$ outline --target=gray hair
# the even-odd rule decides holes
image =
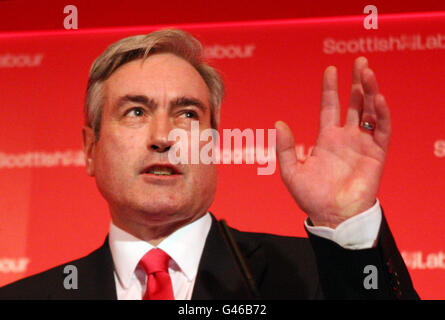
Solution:
[[[92,128],[95,134],[96,140],[99,139],[102,111],[104,100],[103,84],[120,66],[131,61],[139,59],[147,59],[149,55],[156,53],[172,53],[186,60],[199,72],[209,89],[210,94],[211,122],[212,128],[217,129],[219,124],[221,104],[224,96],[224,87],[222,79],[216,70],[204,62],[202,44],[190,34],[184,31],[176,29],[162,29],[146,35],[138,35],[125,38],[118,41],[109,46],[93,63],[90,70],[85,102],[85,119],[86,125]]]

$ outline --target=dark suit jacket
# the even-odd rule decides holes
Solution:
[[[410,277],[385,220],[383,219],[377,246],[371,249],[359,250],[347,250],[328,240],[309,234],[309,239],[279,236],[267,234],[243,232],[232,229],[233,235],[248,265],[263,299],[417,299],[418,297],[412,285]],[[0,288],[0,299],[117,299],[113,269],[113,262],[107,239],[101,247],[85,257],[51,269]],[[205,244],[197,275],[192,299],[247,299],[251,297],[235,261],[217,225],[217,220],[213,217],[212,225]],[[65,289],[63,283],[67,274],[63,273],[65,265],[75,265],[78,271],[78,289]],[[368,264],[377,267],[378,289],[366,289],[364,285],[365,278],[369,275],[363,271]]]

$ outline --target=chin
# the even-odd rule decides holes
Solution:
[[[144,199],[144,201],[138,205],[138,209],[143,212],[146,216],[156,220],[160,221],[169,217],[174,218],[175,216],[179,217],[186,213],[190,214],[191,209],[190,206],[187,206],[185,201],[172,197],[160,197],[154,196],[149,199]]]

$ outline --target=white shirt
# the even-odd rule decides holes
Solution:
[[[169,265],[169,273],[171,277],[174,295],[176,300],[187,300],[191,299],[200,259],[202,254],[205,242],[212,223],[211,215],[208,213],[192,223],[177,230],[161,242],[157,247],[166,252],[171,258]],[[114,274],[118,300],[141,300],[145,292],[146,284],[146,275],[142,268],[138,266],[140,259],[154,246],[136,237],[115,226],[111,221],[109,236],[109,243],[114,265]],[[372,208],[343,222],[335,229],[309,226],[305,220],[305,225],[308,231],[318,236],[332,240],[341,246],[348,249],[363,249],[375,246],[382,217],[378,200]]]
[[[171,257],[169,265],[169,273],[171,277],[174,296],[176,300],[190,300],[191,298],[199,263],[212,220],[209,213],[193,222],[177,230],[161,242],[157,247],[161,249]],[[114,273],[118,300],[141,300],[145,292],[146,284],[146,275],[142,268],[138,266],[140,259],[150,250],[154,247],[150,244],[124,231],[111,223],[109,235],[109,242],[114,264]]]
[[[382,217],[381,208],[378,199],[377,200],[373,207],[359,214],[344,221],[334,229],[327,227],[321,227],[309,226],[306,219],[305,226],[308,231],[316,235],[333,241],[344,248],[354,250],[371,248],[375,246],[380,228]]]

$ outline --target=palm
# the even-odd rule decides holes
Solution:
[[[355,63],[351,96],[346,122],[344,126],[340,126],[340,107],[338,103],[336,73],[334,68],[328,68],[325,73],[323,81],[322,104],[320,116],[320,130],[316,144],[311,154],[304,163],[298,162],[295,153],[293,136],[288,127],[282,122],[277,122],[277,153],[283,180],[289,191],[299,205],[309,216],[315,225],[324,225],[334,227],[346,219],[359,213],[371,207],[375,201],[385,161],[387,147],[389,143],[390,131],[389,111],[383,98],[378,92],[376,81],[372,71],[368,69],[366,59],[360,57]],[[375,124],[375,131],[369,131],[359,127],[360,121],[367,121]]]

